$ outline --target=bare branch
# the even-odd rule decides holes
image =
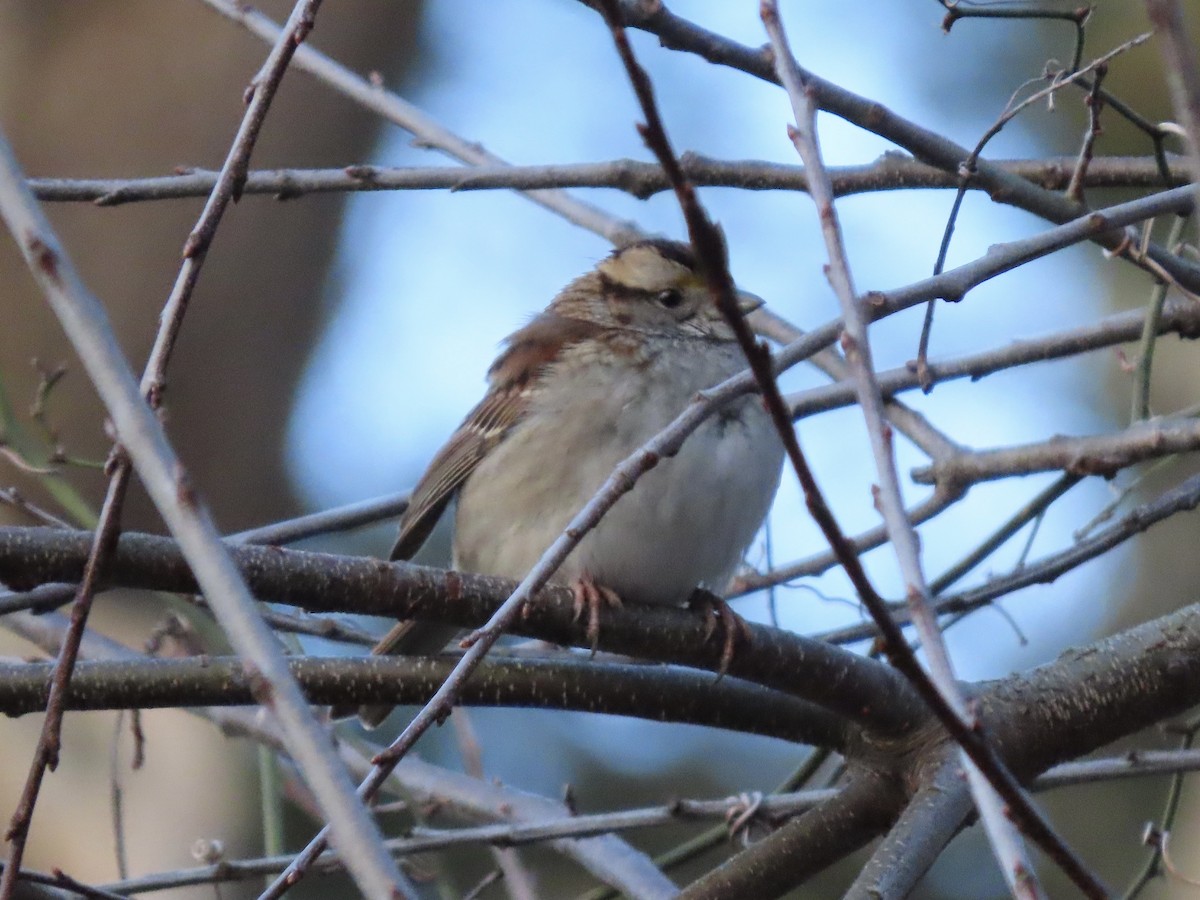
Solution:
[[[314,193],[417,190],[477,191],[482,190],[541,190],[583,188],[617,189],[643,200],[672,187],[658,164],[629,159],[593,163],[451,167],[391,167],[352,164],[343,168],[258,170],[247,173],[242,195],[268,195],[284,202]],[[159,201],[207,196],[217,182],[218,172],[191,168],[181,173],[157,177],[121,179],[31,178],[28,184],[37,198],[45,202],[90,202],[104,207],[136,202]],[[898,153],[889,153],[870,164],[828,168],[834,196],[896,190],[957,188],[959,178],[954,174]],[[721,160],[684,152],[679,162],[690,181],[699,186],[719,186],[752,190],[808,190],[804,167],[757,160]],[[1080,183],[1087,188],[1162,188],[1190,183],[1180,158],[1170,156],[1170,178],[1165,184],[1154,157],[1103,157],[1092,159]],[[995,160],[992,165],[1050,190],[1067,188],[1075,160],[1065,156],[1033,159]]]
[[[944,482],[960,486],[996,479],[1052,471],[1081,476],[1094,475],[1110,478],[1122,469],[1146,460],[1200,449],[1200,420],[1161,418],[1135,424],[1115,434],[1086,437],[1054,437],[1048,440],[1001,449],[982,451],[962,451],[954,457],[913,470],[912,477],[917,483],[930,484]]]
[[[994,349],[929,363],[928,372],[932,384],[968,378],[974,381],[988,375],[1038,362],[1077,357],[1085,353],[1137,340],[1148,326],[1152,328],[1151,338],[1173,333],[1191,341],[1200,336],[1200,304],[1185,302],[1166,302],[1160,315],[1152,317],[1139,310],[1116,314],[1079,327],[1041,336],[1020,339]],[[847,380],[791,394],[787,398],[793,416],[797,418],[850,406],[855,402],[854,385]],[[914,365],[908,364],[901,367],[877,372],[881,392],[889,399],[895,394],[920,388],[921,384]]]
[[[510,658],[494,660],[477,671],[460,698],[462,705],[565,709],[639,717],[661,722],[681,722],[769,736],[805,744],[843,749],[856,730],[843,719],[805,701],[731,677],[715,684],[707,673],[633,664],[602,663],[568,657],[560,659]],[[239,706],[253,703],[253,680],[234,657],[195,657],[111,662],[80,662],[65,699],[67,710],[112,710],[207,706]],[[452,668],[455,660],[368,656],[346,658],[288,657],[289,669],[311,705],[378,703],[417,704],[425,702]],[[11,717],[41,710],[47,693],[48,663],[0,663],[0,712]]]
[[[1003,596],[1029,586],[1050,583],[1063,574],[1107,552],[1130,538],[1179,513],[1195,509],[1200,503],[1200,476],[1193,476],[1153,500],[1135,507],[1113,524],[1068,548],[1031,563],[1020,565],[1013,572],[990,579],[981,586],[939,598],[936,605],[939,615],[965,613],[982,607]],[[877,630],[870,625],[839,629],[818,636],[826,640],[839,643],[872,638]],[[896,604],[892,613],[902,620],[904,612]]]
[[[410,495],[409,490],[395,494],[390,494],[329,509],[239,532],[227,538],[232,542],[261,545],[284,545],[294,543],[313,537],[353,530],[401,515],[408,506]]]
[[[903,668],[947,729],[959,743],[975,803],[1007,883],[1015,896],[1036,898],[1043,895],[1016,829],[1034,839],[1089,897],[1105,897],[1106,890],[1034,807],[984,736],[962,696],[932,608],[932,598],[922,569],[917,533],[904,508],[895,461],[891,429],[885,424],[883,396],[875,376],[868,330],[871,315],[856,294],[818,140],[813,88],[792,55],[774,0],[764,0],[759,8],[771,45],[777,77],[789,96],[796,122],[788,132],[810,175],[810,192],[818,212],[828,257],[827,275],[842,308],[844,329],[840,342],[854,376],[857,397],[865,419],[879,483],[874,494],[904,579],[907,602],[927,657],[933,691],[924,689],[925,675],[918,665]],[[908,645],[898,646],[895,633],[898,629],[876,595],[858,590],[883,632],[892,660],[902,659]]]
[[[895,786],[867,773],[856,773],[848,785],[837,796],[794,819],[689,885],[678,894],[679,900],[724,900],[728,898],[771,897],[780,895],[812,874],[843,858],[884,830],[904,801]]]
[[[257,595],[311,610],[351,612],[403,619],[436,619],[469,628],[488,619],[512,593],[513,583],[507,579],[438,570],[406,563],[385,564],[373,559],[261,547],[229,546],[229,553]],[[885,733],[907,726],[921,706],[901,676],[882,663],[767,626],[751,625],[755,652],[737,655],[728,674],[811,700],[857,722],[866,723]],[[707,618],[700,612],[637,603],[633,596],[627,607],[608,615],[599,642],[601,649],[717,671],[721,660],[721,642],[706,634]],[[85,559],[86,533],[0,527],[0,580],[72,578]],[[168,538],[127,534],[121,536],[107,574],[114,586],[193,593],[198,585],[178,547]],[[574,621],[570,589],[555,585],[538,592],[527,613],[513,624],[512,632],[564,644],[586,645],[586,623]]]
[[[737,797],[719,800],[680,799],[668,805],[589,815],[565,816],[527,823],[506,823],[454,829],[414,828],[414,837],[388,840],[387,847],[396,855],[406,855],[483,842],[503,846],[538,843],[563,838],[580,838],[614,832],[709,819],[724,819],[736,804]],[[278,856],[252,860],[224,861],[217,865],[158,874],[109,884],[104,888],[122,895],[183,886],[233,881],[274,874],[286,866],[291,857]],[[805,811],[836,796],[836,789],[824,789],[763,798],[758,810],[764,818],[781,818]],[[325,854],[313,866],[318,871],[341,871],[334,854]]]
[[[337,826],[338,846],[344,848],[349,867],[369,896],[389,896],[402,879],[393,862],[383,853],[379,830],[353,795],[353,789],[330,748],[325,732],[315,720],[287,670],[275,638],[258,615],[253,600],[221,544],[210,517],[187,483],[186,475],[151,408],[143,401],[100,303],[87,290],[25,185],[25,180],[6,143],[0,142],[0,211],[110,414],[120,441],[129,454],[157,508],[180,541],[197,578],[215,608],[235,649],[261,673],[260,700],[271,705],[279,719],[301,768],[330,819]]]
[[[968,154],[967,149],[935,132],[901,116],[878,101],[863,97],[804,70],[802,74],[817,107],[890,141],[922,161],[953,174]],[[664,47],[694,54],[711,63],[728,66],[773,83],[779,83],[771,56],[766,48],[745,46],[701,27],[671,12],[663,2],[649,4],[631,0],[620,0],[624,25],[645,30],[657,36]],[[1084,215],[1088,211],[1056,191],[1044,189],[981,158],[973,177],[994,201],[1020,208],[1055,223],[1063,223]],[[1152,244],[1145,259],[1126,257],[1142,265],[1147,259],[1162,267],[1175,280],[1192,292],[1200,291],[1200,265],[1172,254]],[[1109,250],[1121,249],[1124,243],[1113,234],[1100,232],[1087,237]],[[599,0],[579,0],[593,8]]]
[[[506,166],[504,160],[482,148],[480,144],[463,139],[399,96],[370,83],[310,46],[297,47],[294,63],[352,100],[411,133],[425,145],[470,165]],[[617,244],[626,243],[640,236],[640,231],[632,223],[620,222],[591,205],[559,191],[532,190],[523,192],[527,198],[572,222]],[[280,27],[258,11],[232,0],[203,0],[210,8],[243,26],[269,44],[278,39]]]
[[[490,782],[484,782],[415,758],[403,759],[389,777],[386,788],[420,804],[436,803],[441,807],[472,820],[498,821],[507,823],[538,822],[571,815],[564,803]],[[645,855],[612,834],[586,838],[551,839],[550,846],[578,863],[597,878],[631,896],[654,898],[671,894],[675,890]],[[283,756],[290,756],[291,747],[274,723],[253,710],[218,708],[190,710],[218,726],[226,735],[249,737]],[[55,613],[35,617],[24,613],[6,619],[6,625],[53,653],[65,629],[65,618]],[[129,662],[145,658],[114,642],[89,631],[85,636],[83,654],[89,658]],[[336,748],[343,763],[356,777],[363,777],[372,767],[362,753],[343,741]],[[331,861],[328,866],[340,871],[345,867],[341,861]]]
[[[877,847],[845,895],[846,900],[898,900],[909,897],[914,887],[965,823],[972,810],[972,797],[956,754],[931,768],[930,775],[913,795],[904,811]]]

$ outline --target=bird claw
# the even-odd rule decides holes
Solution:
[[[689,608],[706,614],[705,641],[709,641],[720,628],[722,635],[722,650],[717,671],[717,681],[721,680],[727,673],[740,641],[748,645],[752,642],[752,632],[748,623],[730,607],[725,600],[710,592],[698,588],[689,600]]]
[[[588,616],[586,633],[593,657],[597,651],[600,626],[600,610],[604,605],[614,609],[620,609],[623,604],[618,594],[610,588],[597,584],[590,575],[584,573],[572,586],[574,615],[572,620],[578,622],[586,608]]]

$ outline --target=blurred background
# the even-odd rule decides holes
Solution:
[[[410,486],[479,394],[500,341],[609,250],[605,242],[508,193],[425,191],[311,196],[285,203],[249,196],[228,213],[208,258],[170,370],[168,429],[222,527],[230,531]],[[219,167],[241,115],[241,95],[268,48],[199,4],[128,0],[69,5],[0,0],[0,121],[30,176],[127,177],[167,174],[178,166]],[[607,33],[596,14],[571,0],[343,1],[323,8],[310,42],[360,73],[372,72],[453,130],[518,164],[649,158],[632,125],[640,117]],[[783,5],[793,45],[802,65],[970,147],[1023,83],[1072,54],[1074,30],[1062,22],[965,21],[941,33],[942,6],[929,0]],[[771,788],[803,760],[803,748],[701,729],[581,715],[482,710],[473,713],[488,777],[554,796],[573,783],[583,810]],[[1027,590],[971,617],[947,634],[960,676],[979,680],[1039,664],[1068,647],[1195,600],[1194,517],[1179,517],[1055,584]],[[194,838],[222,838],[232,857],[260,853],[252,751],[182,712],[147,713],[148,767],[125,778],[132,872],[187,866]],[[905,398],[961,444],[984,447],[1114,429],[1127,423],[1131,383],[1116,353],[1098,353]],[[1148,301],[1147,278],[1085,245],[1040,261],[974,290],[965,303],[939,308],[931,347],[935,359],[1066,328]],[[48,209],[84,278],[109,309],[130,359],[140,368],[201,200],[100,207],[59,204]],[[653,78],[675,148],[718,158],[797,162],[784,128],[792,113],[781,90],[691,56],[661,50],[653,36],[633,33],[635,50]],[[735,277],[793,323],[809,328],[837,315],[812,206],[806,195],[703,188],[701,198],[727,231]],[[102,460],[108,446],[97,402],[10,242],[0,242],[0,389],[22,415],[39,382],[34,360],[71,367],[52,397],[50,416],[72,455]],[[431,165],[444,160],[299,71],[290,71],[273,106],[252,166]],[[106,816],[113,715],[95,713],[69,719],[63,763],[45,787],[26,864],[94,881],[115,878]],[[930,275],[953,193],[928,191],[852,197],[838,203],[859,290],[888,289]],[[1114,787],[1077,789],[1044,798],[1068,837],[1112,884],[1124,884],[1142,858],[1141,823],[1159,813],[1167,780],[1145,779]],[[870,489],[875,477],[856,408],[801,421],[800,437],[848,532],[876,524]],[[927,570],[934,575],[961,557],[1052,478],[978,486],[967,500],[921,530]],[[988,146],[992,159],[1076,153],[1086,120],[1080,91],[1024,113]],[[779,590],[774,598],[782,625],[811,633],[860,619],[844,579],[836,573]],[[991,244],[1039,233],[1047,223],[971,195],[960,218],[947,265],[977,257]],[[1004,897],[981,839],[966,833],[925,881],[923,897]],[[764,540],[748,559],[759,568],[805,556],[821,546],[787,472]],[[1156,47],[1148,43],[1113,62],[1105,84],[1153,122],[1171,118]],[[1062,547],[1132,476],[1084,483],[1052,508],[1034,542],[1031,560]],[[677,2],[671,9],[741,43],[764,43],[757,3]],[[1194,403],[1194,355],[1168,339],[1156,355],[1154,411],[1167,412]],[[585,199],[654,233],[685,235],[673,195],[640,201],[615,191],[592,191]],[[0,816],[10,813],[41,723],[29,717],[1,725]],[[1147,29],[1140,4],[1102,4],[1088,27],[1085,61]],[[868,163],[890,148],[884,141],[823,115],[820,135],[829,165]],[[140,643],[161,612],[145,599],[107,596],[99,603],[99,627]],[[915,356],[920,309],[873,327],[877,366],[891,368]],[[1149,141],[1107,109],[1096,155],[1148,154]],[[569,896],[587,883],[550,854],[534,853],[548,896]],[[344,553],[386,554],[391,525],[314,545]],[[426,759],[459,766],[453,733],[445,728],[420,744]],[[882,592],[895,595],[899,582],[888,548],[866,557]],[[94,507],[104,491],[101,473],[79,468],[68,479]],[[1011,569],[1023,548],[1020,538],[988,561],[975,580]],[[803,896],[833,896],[845,882],[851,863],[818,879]],[[128,505],[127,528],[161,528],[141,494]],[[0,460],[0,479],[49,504],[37,485]],[[655,850],[679,841],[682,829],[634,837]],[[769,597],[741,600],[741,614],[765,621]],[[1186,861],[1189,843],[1187,808],[1172,844]],[[793,371],[784,389],[822,383],[814,372]],[[444,564],[449,540],[443,534],[422,558]],[[291,3],[263,0],[260,8],[282,22]],[[902,471],[924,459],[901,441]],[[29,647],[4,635],[3,653],[26,654]],[[1121,200],[1121,193],[1093,191],[1093,206]],[[1144,897],[1186,896],[1158,883]],[[296,847],[313,826],[296,815]],[[328,896],[326,881],[296,896]],[[169,788],[172,828],[159,814]],[[484,873],[465,866],[461,888]]]

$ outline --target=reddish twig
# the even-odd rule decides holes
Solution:
[[[1096,76],[1084,101],[1088,112],[1088,124],[1078,158],[1069,183],[1064,192],[1072,200],[1083,203],[1083,187],[1089,169],[1092,163],[1095,143],[1102,131],[1100,116],[1104,102],[1104,95],[1101,89],[1103,79],[1107,72],[1107,65],[1096,68]]]

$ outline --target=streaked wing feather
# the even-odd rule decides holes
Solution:
[[[593,322],[565,317],[547,310],[509,337],[506,349],[489,370],[490,389],[485,397],[468,415],[460,427],[435,457],[414,491],[412,501],[401,522],[400,533],[391,555],[391,560],[406,560],[416,553],[428,537],[450,500],[484,457],[497,446],[526,413],[530,393],[538,377],[568,347],[604,331],[603,327]]]
[[[416,553],[428,537],[454,494],[481,461],[522,417],[527,407],[527,392],[525,384],[494,389],[471,411],[455,433],[434,458],[414,491],[411,503],[402,519],[398,538],[390,556],[391,560],[406,560]]]

